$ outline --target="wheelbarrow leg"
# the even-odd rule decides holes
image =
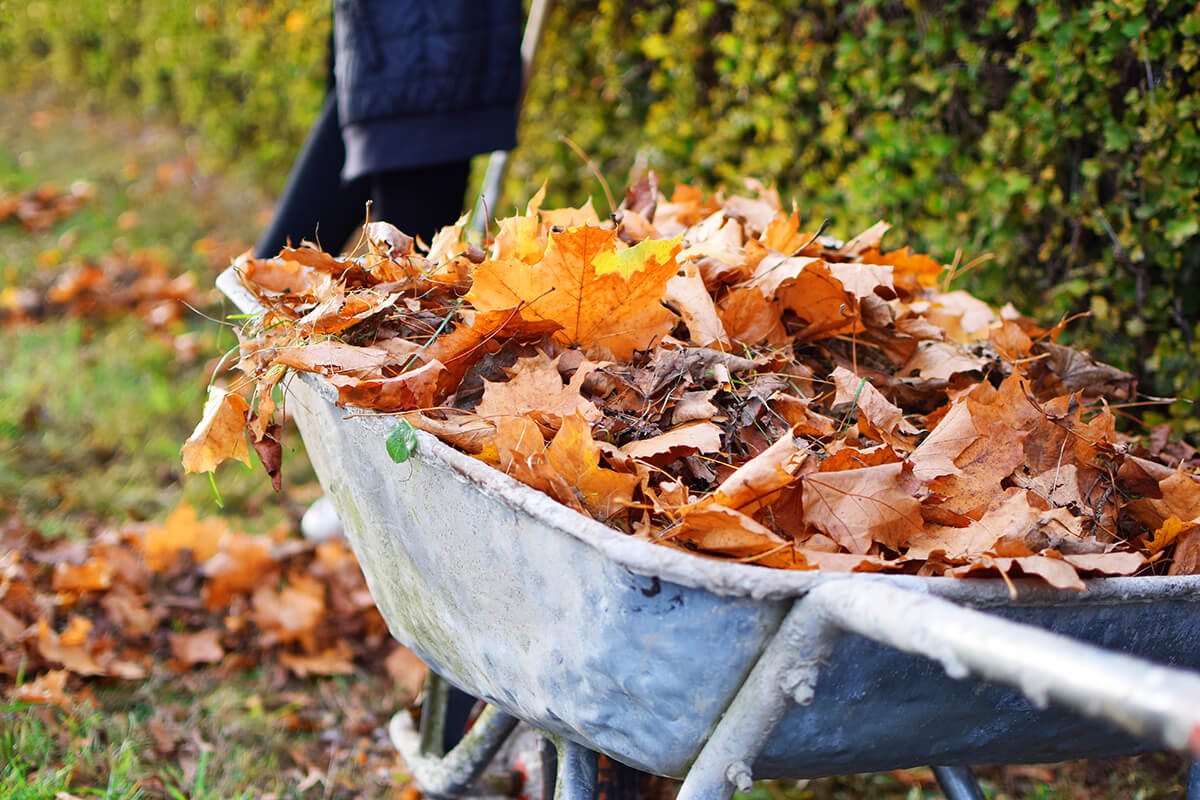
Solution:
[[[933,766],[932,770],[939,785],[948,800],[986,800],[985,796],[968,768],[960,766]]]
[[[445,756],[440,752],[443,741],[445,704],[443,698],[428,710],[435,715],[423,732],[418,732],[405,710],[394,715],[389,725],[389,735],[415,779],[427,796],[441,798],[460,798],[485,768],[518,724],[517,719],[492,706],[485,708],[471,728]],[[437,694],[445,695],[446,683],[434,680],[427,695],[427,703],[438,700]]]
[[[598,773],[597,754],[585,747],[568,740],[557,740],[556,774],[554,800],[595,800]]]

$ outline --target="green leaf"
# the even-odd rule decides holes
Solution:
[[[389,434],[386,440],[386,448],[389,455],[395,463],[402,463],[406,461],[416,452],[418,441],[415,428],[405,420],[400,420]]]
[[[1166,227],[1165,234],[1172,245],[1177,247],[1182,245],[1186,241],[1200,232],[1200,222],[1194,216],[1175,220]]]

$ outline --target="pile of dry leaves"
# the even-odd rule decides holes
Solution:
[[[139,317],[153,330],[163,331],[182,318],[188,307],[197,308],[208,305],[214,297],[211,289],[200,290],[192,272],[172,277],[165,253],[151,249],[140,249],[129,252],[115,251],[97,259],[70,263],[56,274],[38,278],[33,286],[16,288],[0,295],[0,323],[28,323],[71,316],[89,318],[107,318],[131,313]]]
[[[37,676],[13,688],[13,700],[70,705],[69,675],[140,680],[162,665],[178,671],[205,664],[232,671],[276,663],[295,675],[350,674],[363,667],[384,667],[415,694],[425,670],[413,654],[393,642],[366,586],[353,553],[337,540],[318,544],[287,537],[286,529],[258,537],[230,529],[222,519],[199,519],[189,506],[180,506],[161,525],[135,524],[100,531],[90,540],[45,540],[13,514],[0,527],[0,668],[0,683]]]
[[[1130,377],[1055,342],[1062,325],[1045,331],[1008,306],[998,311],[950,284],[957,270],[906,250],[884,252],[882,222],[845,243],[800,229],[800,213],[784,209],[776,193],[750,180],[751,196],[708,196],[682,185],[667,200],[652,175],[631,188],[611,220],[600,221],[591,206],[543,211],[539,192],[524,214],[506,219],[482,248],[466,239],[463,221],[440,232],[426,249],[387,223],[368,224],[362,256],[338,258],[311,247],[286,249],[275,259],[238,261],[240,277],[268,310],[242,331],[240,380],[211,394],[201,422],[182,450],[187,470],[211,470],[224,458],[249,459],[245,433],[271,471],[280,465],[274,389],[292,369],[325,375],[346,406],[390,412],[566,504],[639,538],[713,557],[791,569],[1037,576],[1057,587],[1084,588],[1080,575],[1200,573],[1200,484],[1195,450],[1159,435],[1140,445],[1117,432],[1113,410],[1136,397]]]
[[[65,191],[52,183],[44,184],[32,190],[21,193],[0,192],[0,223],[10,219],[17,221],[27,232],[38,233],[47,230],[60,220],[74,213],[85,203],[95,196],[95,185],[87,181],[76,181]]]

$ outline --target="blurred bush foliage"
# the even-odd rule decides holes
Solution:
[[[49,79],[79,97],[82,106],[168,115],[200,135],[209,151],[219,153],[231,163],[242,162],[281,186],[291,161],[321,105],[328,68],[327,44],[331,23],[330,2],[234,2],[182,3],[145,0],[0,0],[0,64],[13,85],[35,88]]]
[[[1200,398],[1200,6],[1189,0],[1071,0],[1038,2],[767,0],[558,0],[550,13],[506,187],[509,205],[548,181],[548,203],[577,204],[600,187],[562,134],[588,154],[614,188],[621,189],[632,169],[650,166],[668,179],[718,187],[748,174],[775,181],[813,226],[830,217],[833,232],[846,238],[880,217],[897,225],[888,246],[911,245],[946,261],[995,256],[961,283],[996,303],[1010,301],[1045,322],[1085,310],[1093,316],[1067,328],[1073,342],[1141,375],[1143,392]],[[249,160],[270,181],[280,183],[324,93],[330,5],[305,0],[193,4],[62,0],[25,3],[0,15],[0,64],[21,82],[54,81],[84,88],[89,103],[167,110],[234,160]],[[1179,430],[1200,431],[1194,408],[1185,399],[1170,410]]]

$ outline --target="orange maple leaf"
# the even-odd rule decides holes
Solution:
[[[1144,538],[1142,542],[1148,553],[1152,555],[1169,546],[1182,534],[1200,527],[1200,523],[1183,521],[1177,516],[1172,515],[1166,519],[1160,527],[1154,531],[1153,536]]]
[[[915,285],[914,288],[934,288],[946,268],[927,255],[913,252],[907,247],[882,254],[876,246],[866,250],[861,256],[862,262],[868,264],[891,265],[894,269],[894,273],[897,278],[902,278]]]
[[[638,476],[604,468],[599,464],[600,447],[592,438],[590,425],[581,415],[575,414],[563,419],[562,426],[548,445],[544,454],[546,465],[554,475],[563,479],[582,503],[601,519],[607,519],[632,503],[632,494],[639,482]]]
[[[679,269],[674,256],[680,251],[680,240],[648,241],[620,251],[616,231],[584,225],[551,235],[542,260],[533,265],[516,258],[486,261],[477,268],[467,301],[482,312],[520,307],[525,318],[549,320],[564,326],[554,337],[567,344],[588,347],[601,346],[620,359],[630,358],[635,350],[646,348],[671,329],[677,317],[659,304],[667,282]]]

